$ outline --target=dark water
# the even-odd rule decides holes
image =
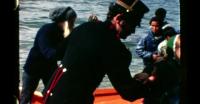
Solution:
[[[49,10],[58,6],[70,6],[74,9],[75,9],[78,15],[78,18],[75,25],[76,26],[88,20],[89,15],[94,14],[96,14],[100,20],[105,20],[108,9],[107,9],[110,2],[114,1],[116,0],[20,0],[20,9],[19,13],[20,29],[19,31],[20,33],[19,37],[20,41],[19,40],[20,46],[20,60],[19,58],[20,64],[20,80],[21,80],[22,70],[22,68],[24,64],[27,57],[29,51],[33,44],[34,39],[37,31],[40,27],[42,25],[48,22],[52,22],[48,19],[49,11]],[[180,7],[179,0],[142,0],[150,9],[150,11],[146,14],[142,20],[141,25],[141,27],[136,29],[136,32],[130,36],[125,40],[122,40],[130,50],[132,53],[132,62],[130,66],[130,70],[132,75],[136,73],[140,72],[143,67],[143,65],[142,61],[135,53],[135,48],[136,44],[140,38],[145,36],[149,27],[148,23],[151,17],[154,16],[154,13],[157,8],[162,7],[166,9],[167,10],[166,21],[168,21],[175,29],[180,30]],[[112,87],[109,81],[106,76],[103,81],[103,83],[101,83],[100,87]],[[40,83],[38,90],[41,90],[44,86]]]

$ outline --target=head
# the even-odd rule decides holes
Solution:
[[[136,32],[135,31],[136,26],[139,26],[142,18],[146,12],[147,13],[149,11],[148,7],[139,0],[116,0],[116,2],[110,4],[109,9],[107,16],[107,20],[112,22],[116,23],[117,26],[118,24],[118,29],[116,30],[120,33],[120,37],[124,39],[132,33]]]
[[[75,11],[70,7],[56,7],[58,8],[54,8],[51,12],[50,10],[49,18],[54,22],[57,24],[58,24],[59,27],[63,29],[64,30],[67,26],[69,29],[73,29],[75,20],[76,20],[77,15]]]
[[[150,27],[151,31],[155,34],[159,33],[161,31],[160,20],[156,17],[152,17],[150,21],[149,22]]]
[[[170,26],[166,26],[168,27],[164,27],[162,30],[162,33],[165,38],[165,39],[169,40],[169,38],[177,34],[174,28]]]
[[[97,16],[93,14],[89,16],[88,21],[91,22],[98,22],[99,21]]]
[[[167,11],[163,8],[158,8],[155,12],[155,16],[158,17],[161,21],[165,21],[164,20],[166,16]]]

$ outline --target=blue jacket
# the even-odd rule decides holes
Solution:
[[[157,37],[155,37],[153,33],[151,32],[153,31],[149,31],[147,36],[141,39],[138,43],[136,47],[136,54],[143,59],[144,65],[147,66],[152,65],[153,63],[152,54],[156,52],[158,44],[162,41],[164,40],[163,36]]]
[[[62,36],[63,32],[55,23],[50,23],[42,26],[37,33],[35,39],[33,46],[30,51],[28,57],[24,66],[24,69],[29,75],[36,76],[46,75],[52,73],[57,67],[57,60],[62,58],[64,53],[64,45],[65,43],[63,35]]]

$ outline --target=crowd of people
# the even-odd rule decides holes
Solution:
[[[155,16],[151,18],[150,23],[149,21],[150,29],[147,35],[139,41],[136,47],[136,54],[143,59],[144,67],[143,72],[136,74],[135,77],[142,82],[144,82],[149,86],[150,90],[150,94],[145,97],[144,98],[144,104],[179,104],[180,84],[181,77],[180,72],[181,71],[180,64],[180,35],[169,23],[165,21],[166,11],[164,8],[158,8],[155,12]],[[151,83],[148,78],[150,77],[151,76],[155,77],[155,80]]]
[[[20,100],[20,104],[29,104],[32,96],[38,85],[40,78],[43,82],[44,86],[43,94],[44,104],[93,104],[94,98],[93,93],[100,84],[105,75],[107,75],[113,86],[123,99],[130,101],[136,100],[140,98],[144,98],[144,104],[178,104],[179,100],[181,76],[180,73],[181,69],[180,58],[181,54],[180,49],[180,35],[165,19],[167,11],[163,8],[158,8],[155,12],[155,16],[152,16],[149,22],[150,28],[148,34],[138,42],[135,50],[138,56],[142,58],[144,63],[144,68],[142,72],[135,74],[132,78],[129,68],[132,57],[131,53],[122,42],[121,39],[126,39],[131,33],[135,33],[137,25],[138,27],[144,15],[150,10],[142,1],[136,0],[117,0],[109,5],[106,21],[100,21],[96,15],[91,15],[88,19],[88,21],[74,28],[74,23],[76,22],[77,14],[71,7],[61,7],[53,9],[48,16],[54,22],[43,25],[38,31],[33,46],[30,51],[24,66],[22,90]],[[62,63],[57,64],[58,60]]]

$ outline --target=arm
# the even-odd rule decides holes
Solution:
[[[64,57],[65,51],[66,50],[69,38],[70,37],[65,37],[67,38],[63,38],[65,39],[61,41],[58,45],[58,46],[56,50],[57,50],[57,59],[60,60]]]
[[[49,29],[51,28],[46,27],[42,27],[38,32],[37,34],[38,38],[37,36],[38,41],[37,42],[39,43],[37,43],[41,52],[46,59],[55,59],[56,55],[56,50],[52,43],[50,41],[48,37],[49,32],[50,34]]]
[[[141,82],[137,81],[131,77],[129,69],[124,67],[123,68],[121,67],[112,67],[114,68],[110,68],[108,74],[107,72],[108,77],[111,82],[113,86],[117,91],[123,99],[130,101],[133,101],[139,98],[145,97],[144,96],[146,92],[146,89],[144,85]]]
[[[159,44],[157,48],[158,54],[161,56],[166,57],[167,53],[166,52],[167,44],[167,40],[165,40],[160,43]]]
[[[146,51],[145,46],[146,48],[145,40],[146,42],[145,38],[143,39],[141,39],[137,45],[136,48],[136,54],[140,57],[144,59],[151,59],[152,57],[152,55],[153,53],[149,51]]]
[[[106,50],[106,53],[103,54],[104,69],[106,70],[108,77],[114,87],[124,100],[125,99],[131,101],[135,100],[143,96],[144,95],[144,91],[146,91],[141,83],[140,83],[133,79],[131,75],[129,70],[129,66],[131,61],[131,56],[129,52],[128,54],[126,48],[120,49],[122,47],[113,46],[108,48],[104,50]]]

